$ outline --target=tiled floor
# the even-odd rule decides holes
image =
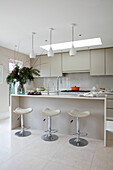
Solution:
[[[100,140],[96,140],[88,139],[89,143],[88,146],[80,148],[75,147],[69,144],[68,140],[73,136],[59,134],[59,138],[57,141],[53,142],[45,142],[40,138],[43,133],[42,131],[34,130],[30,130],[32,131],[32,135],[28,137],[22,138],[20,138],[14,135],[15,131],[11,131],[10,128],[10,121],[11,120],[8,119],[0,121],[0,170],[113,170],[113,141],[109,141],[109,147],[104,148],[103,143],[104,142]]]

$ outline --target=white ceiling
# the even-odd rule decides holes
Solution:
[[[75,40],[94,38],[100,37],[102,41],[103,45],[98,47],[113,47],[113,0],[0,0],[0,46],[6,47],[14,50],[14,45],[18,45],[18,51],[27,54],[29,54],[31,50],[31,36],[32,32],[36,32],[35,43],[35,49],[37,54],[41,54],[43,50],[39,47],[42,45],[46,45],[49,44],[49,28],[54,27],[55,29],[53,33],[53,43],[67,42],[71,40],[71,24],[76,22],[77,26],[75,28]],[[83,36],[79,36],[80,33]],[[96,48],[95,46],[91,48]]]

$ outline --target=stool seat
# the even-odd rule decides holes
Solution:
[[[86,117],[90,115],[90,112],[88,111],[84,111],[82,112],[78,110],[72,110],[69,114],[74,117],[82,118],[80,117]]]
[[[41,112],[47,116],[55,116],[60,114],[62,112],[59,110],[53,110],[49,108],[47,108],[45,109]]]
[[[15,109],[14,112],[14,113],[19,114],[27,114],[33,111],[33,109],[32,108],[28,108],[24,109],[19,107]]]

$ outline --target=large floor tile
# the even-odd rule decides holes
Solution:
[[[109,141],[108,146],[109,147],[104,147],[103,142],[102,140],[88,139],[88,145],[84,147],[77,147],[70,144],[69,141],[70,138],[74,137],[70,135],[65,135],[58,133],[59,139],[53,142],[47,142],[42,140],[41,137],[44,133],[43,131],[34,129],[29,129],[32,133],[30,136],[26,137],[18,137],[14,135],[17,130],[10,131],[10,119],[7,119],[0,121],[0,170],[55,170],[113,170],[113,140]]]

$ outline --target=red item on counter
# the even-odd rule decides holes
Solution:
[[[79,91],[80,87],[71,87],[71,90],[75,91]]]

